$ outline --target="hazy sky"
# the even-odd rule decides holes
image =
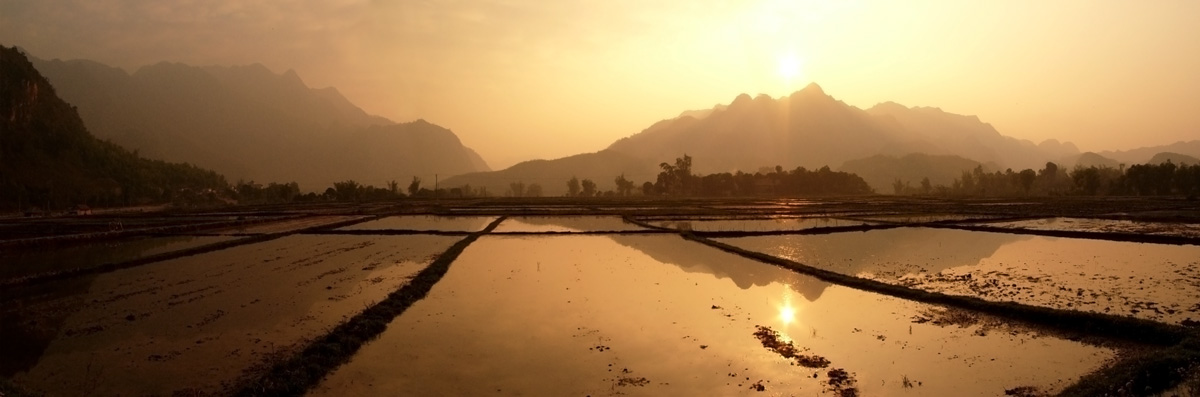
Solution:
[[[814,81],[836,98],[863,109],[888,99],[910,106],[937,106],[951,112],[977,115],[1007,135],[1038,141],[1048,138],[1073,141],[1084,150],[1118,149],[1200,139],[1200,1],[932,1],[652,0],[311,0],[0,0],[0,44],[21,46],[41,58],[90,59],[129,69],[166,60],[198,65],[263,63],[277,72],[295,68],[311,87],[335,86],[363,109],[401,122],[421,118],[451,129],[497,168],[530,158],[552,158],[596,150],[681,111],[730,102],[738,93],[784,95]]]

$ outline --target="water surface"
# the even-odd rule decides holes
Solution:
[[[1002,395],[1005,390],[1026,385],[1053,393],[1113,358],[1114,351],[1056,338],[924,304],[833,286],[775,267],[728,254],[673,236],[584,236],[516,237],[484,236],[467,248],[428,296],[391,323],[386,331],[323,381],[310,395],[697,395],[758,394],[759,386],[770,395],[812,395],[833,390],[831,370],[844,371],[863,395]],[[790,342],[805,355],[828,360],[826,368],[808,368],[767,348],[755,335],[761,326],[778,333],[781,343]],[[753,274],[759,281],[741,283],[720,274]],[[693,252],[690,258],[711,258],[711,264],[694,264],[684,252]]]
[[[1200,320],[1200,247],[1047,237],[940,229],[902,228],[897,229],[812,236],[762,236],[722,239],[726,243],[828,270],[933,291],[1072,310],[1082,310],[1177,323],[1187,319]]]
[[[567,216],[519,216],[506,218],[494,231],[499,232],[584,232],[607,231],[636,231],[645,229],[634,224],[628,223],[618,216],[581,216],[577,217]]]
[[[480,231],[497,218],[496,217],[482,216],[466,216],[448,217],[425,215],[408,215],[404,216],[393,216],[344,227],[337,230],[404,230],[427,231],[470,232]]]
[[[175,236],[171,237],[151,237],[102,242],[62,247],[42,248],[29,248],[0,255],[0,280],[78,269],[84,269],[112,263],[123,262],[149,256],[192,248],[214,243],[233,240],[237,238],[226,236]]]
[[[244,370],[274,355],[288,354],[400,287],[458,238],[439,236],[327,236],[296,235],[264,242],[29,288],[0,308],[0,376],[10,376],[14,384],[50,395],[73,395],[85,391],[93,395],[157,395],[219,393],[222,382],[234,381]]]

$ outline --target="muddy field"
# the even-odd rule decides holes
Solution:
[[[0,230],[0,395],[734,395],[1074,395],[1117,394],[1200,395],[1200,204],[1182,200],[1086,200],[960,201],[853,198],[845,199],[623,201],[550,199],[406,202],[237,208],[205,213],[146,213],[107,217],[5,218]]]

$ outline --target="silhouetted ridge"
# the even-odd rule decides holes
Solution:
[[[348,179],[379,186],[391,180],[404,181],[416,176],[432,180],[435,174],[450,175],[489,169],[479,155],[465,147],[452,132],[428,122],[401,125],[361,110],[333,88],[310,89],[294,69],[275,74],[261,64],[227,67],[216,66],[200,67],[164,62],[142,67],[132,74],[89,61],[42,61],[34,59],[34,64],[59,86],[63,96],[78,106],[80,114],[98,135],[153,158],[189,162],[214,168],[232,178],[259,181],[298,181],[304,190],[319,190]]]
[[[1200,140],[1194,140],[1190,141],[1182,141],[1167,145],[1156,146],[1133,149],[1121,151],[1104,151],[1097,153],[1103,156],[1110,158],[1129,165],[1150,163],[1155,155],[1166,152],[1169,153],[1175,153],[1200,158]]]
[[[186,204],[203,198],[207,192],[219,191],[227,186],[224,178],[213,172],[185,164],[173,164],[143,159],[119,146],[97,139],[90,134],[75,108],[58,97],[55,89],[34,67],[24,54],[15,49],[0,47],[0,207],[28,209],[35,206],[47,210],[62,211],[77,204],[97,205],[122,205],[171,202]],[[99,73],[113,73],[108,69],[99,69]]]
[[[487,183],[489,188],[503,190],[508,183],[523,180],[550,181],[549,175],[577,175],[594,179],[601,190],[609,189],[618,171],[625,172],[636,182],[653,181],[655,165],[686,153],[694,159],[694,173],[705,174],[742,171],[749,173],[777,166],[790,170],[800,167],[814,170],[826,166],[857,170],[868,174],[863,176],[879,192],[890,192],[894,178],[913,178],[914,185],[927,176],[934,183],[949,183],[963,171],[983,166],[989,169],[1007,169],[1040,168],[1047,162],[1079,155],[1074,144],[1049,140],[1038,144],[1005,136],[976,116],[952,114],[935,107],[909,107],[893,102],[884,102],[866,110],[851,106],[829,95],[815,82],[789,95],[778,98],[762,95],[738,94],[727,106],[717,105],[710,109],[682,111],[677,117],[656,122],[640,132],[618,140],[601,152],[555,160],[524,163],[499,173],[471,174],[471,184]],[[623,167],[607,167],[590,162],[609,159],[620,153]],[[547,194],[564,189],[551,184],[546,187]],[[613,175],[596,175],[600,169]]]

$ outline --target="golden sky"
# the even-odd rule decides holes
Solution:
[[[815,81],[829,94],[861,109],[888,100],[911,106],[935,106],[951,112],[977,115],[1006,135],[1037,141],[1049,138],[1075,142],[1082,150],[1122,149],[1200,139],[1200,1],[971,1],[605,0],[333,0],[311,1],[255,0],[0,0],[0,44],[21,46],[38,58],[90,59],[132,70],[139,66],[165,60],[197,65],[262,63],[277,72],[294,68],[311,87],[334,86],[363,109],[401,122],[421,118],[451,129],[497,169],[531,158],[549,158],[594,151],[681,111],[728,103],[739,93],[784,95]]]

